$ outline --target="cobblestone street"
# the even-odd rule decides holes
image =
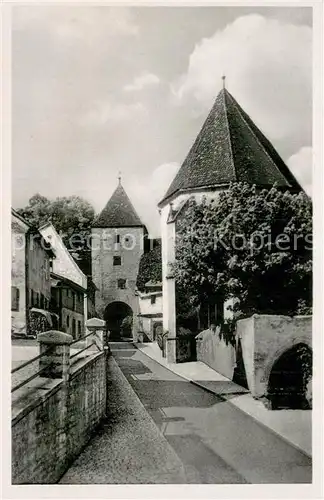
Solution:
[[[100,430],[62,478],[61,484],[129,484],[190,483],[228,484],[239,483],[311,483],[311,459],[235,407],[228,401],[207,392],[176,375],[139,351],[130,343],[113,343],[108,374],[108,406],[107,417]]]

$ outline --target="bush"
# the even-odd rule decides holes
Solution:
[[[177,288],[186,291],[187,303],[194,307],[209,302],[211,297],[220,297],[224,300],[235,297],[239,299],[234,308],[234,312],[246,317],[255,313],[292,315],[310,313],[312,309],[312,206],[311,201],[305,193],[292,194],[275,188],[259,191],[253,186],[236,182],[226,191],[220,193],[217,201],[209,202],[205,199],[199,204],[192,198],[177,222],[176,262],[173,268]],[[178,316],[183,316],[182,306],[185,301],[177,301]]]

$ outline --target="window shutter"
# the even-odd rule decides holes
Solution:
[[[11,302],[12,300],[11,306],[11,310],[16,311],[20,310],[19,309],[19,289],[16,287],[12,286],[11,289]]]

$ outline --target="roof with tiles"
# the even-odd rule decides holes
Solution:
[[[264,187],[269,187],[276,183],[280,187],[301,190],[301,187],[272,145],[228,91],[224,87],[218,95],[214,104],[193,145],[181,167],[159,205],[163,206],[176,193],[198,188],[207,188],[227,185],[232,182],[246,182]]]
[[[96,217],[91,227],[105,228],[108,227],[144,227],[144,226],[119,180],[119,184],[101,213]]]

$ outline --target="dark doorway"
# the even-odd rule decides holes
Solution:
[[[274,364],[269,378],[268,389],[268,397],[272,409],[307,409],[310,407],[306,397],[306,388],[312,372],[312,350],[305,344],[298,344],[285,352]]]
[[[104,319],[106,323],[107,328],[110,333],[109,339],[114,341],[117,340],[128,339],[132,338],[133,312],[130,306],[123,302],[112,302],[106,307],[104,315]]]

